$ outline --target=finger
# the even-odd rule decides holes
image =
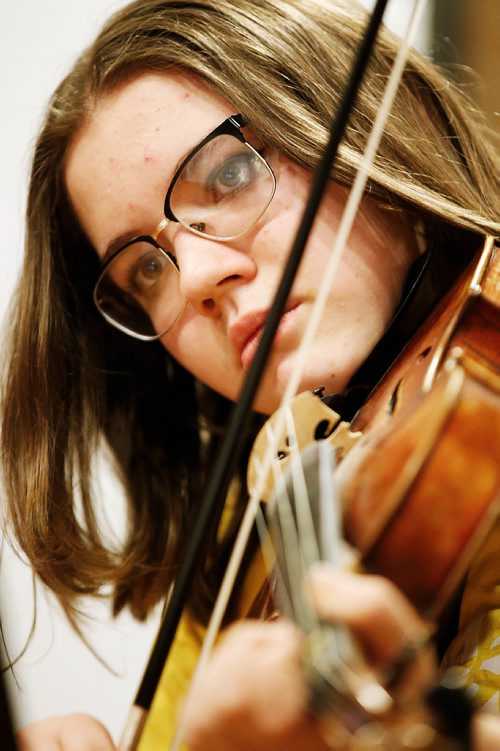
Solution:
[[[337,569],[325,564],[320,564],[311,569],[308,586],[311,599],[320,617],[328,621],[345,623],[362,643],[367,659],[375,663],[394,662],[409,642],[424,642],[428,636],[428,627],[402,593],[388,580],[379,576],[361,575]]]
[[[361,575],[337,569],[322,563],[311,570],[309,585],[309,594],[321,618],[333,622],[339,622],[348,626],[357,639],[368,664],[375,669],[379,680],[398,701],[412,700],[427,690],[437,679],[437,661],[433,644],[430,640],[430,629],[397,587],[385,578],[369,575]]]

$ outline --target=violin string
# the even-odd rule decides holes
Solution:
[[[282,613],[290,618],[304,629],[311,628],[309,615],[306,611],[300,591],[300,586],[293,586],[301,581],[305,565],[298,532],[295,522],[291,503],[285,490],[285,495],[281,495],[276,505],[276,523],[272,525],[272,532],[276,537],[275,547],[280,549],[276,553],[279,567],[280,579],[278,607]],[[288,612],[281,601],[283,597],[284,592],[293,607]]]
[[[290,616],[306,636],[303,657],[304,671],[309,684],[311,710],[322,715],[326,711],[342,712],[344,717],[357,716],[364,708],[358,699],[367,688],[366,670],[359,672],[364,665],[353,645],[352,635],[344,625],[322,623],[315,608],[303,591],[305,579],[312,564],[325,559],[320,548],[320,535],[324,525],[328,525],[326,548],[339,550],[341,539],[338,508],[334,508],[338,501],[333,486],[332,447],[322,441],[300,454],[294,425],[288,410],[288,444],[291,450],[291,464],[287,474],[292,488],[288,487],[280,468],[273,474],[280,475],[268,514],[281,581],[278,585],[278,596],[285,592],[285,599],[293,601],[293,611],[283,609],[278,599],[281,615]],[[321,508],[328,509],[325,520],[321,515]],[[319,485],[319,494],[314,492]]]
[[[283,582],[286,577],[286,572],[282,568],[276,545],[276,536],[269,528],[268,520],[259,506],[259,524],[258,529],[261,545],[264,541],[269,540],[267,566],[268,572],[275,569],[277,576]],[[291,588],[281,586],[278,591],[279,606],[286,613],[292,614],[296,618],[295,594]],[[282,465],[278,458],[274,458],[271,465],[273,476],[273,487],[278,488],[282,487],[288,498],[288,490],[285,483]],[[268,504],[268,515],[282,514],[277,497],[273,495]],[[266,434],[268,445],[279,442],[275,434],[270,420],[265,423]],[[259,472],[260,463],[256,468],[258,476],[262,476]],[[257,463],[258,457],[254,456]]]
[[[260,508],[256,521],[262,546],[270,539],[272,550],[272,557],[267,559],[267,571],[277,568],[282,580],[287,583],[279,589],[280,611],[293,619],[305,629],[311,629],[319,625],[314,609],[308,604],[301,592],[301,584],[305,573],[313,563],[317,562],[321,559],[316,530],[320,527],[319,520],[314,521],[313,516],[314,505],[311,503],[298,441],[292,411],[287,409],[286,420],[288,424],[287,444],[290,452],[290,468],[288,476],[292,475],[293,501],[290,496],[289,489],[280,461],[274,458],[271,466],[275,492],[267,505],[269,524]],[[268,445],[278,442],[270,421],[266,421],[265,428]],[[255,461],[260,463],[256,455]]]
[[[427,0],[415,0],[410,19],[390,73],[387,85],[369,137],[366,149],[361,159],[357,174],[352,184],[326,269],[299,348],[293,370],[286,385],[279,409],[276,430],[277,437],[283,434],[284,419],[282,409],[291,402],[297,391],[306,365],[307,357],[319,324],[340,258],[348,239],[358,210],[383,132],[384,127],[394,101],[411,45]],[[268,475],[278,445],[268,447],[262,463],[263,474],[259,477],[254,490],[250,495],[235,542],[210,619],[188,694],[193,691],[205,667],[220,629],[222,622],[256,518],[265,489],[265,479]],[[169,751],[178,751],[183,731],[182,717]]]
[[[262,545],[267,551],[267,571],[275,569],[285,584],[278,589],[279,611],[299,624],[304,631],[322,628],[315,609],[304,596],[302,589],[304,577],[312,565],[328,557],[322,552],[318,532],[326,536],[323,542],[323,551],[338,550],[341,540],[339,519],[338,500],[333,487],[332,467],[333,449],[323,442],[320,446],[318,474],[320,478],[320,504],[316,505],[311,502],[309,489],[311,484],[311,477],[306,481],[304,467],[295,430],[295,424],[291,410],[287,412],[288,429],[287,442],[291,452],[291,473],[294,496],[292,501],[281,463],[275,459],[272,464],[275,493],[267,505],[269,525],[260,509],[256,522]],[[268,443],[277,441],[270,420],[265,426]],[[297,475],[300,475],[300,494],[298,490]],[[321,510],[325,511],[323,520]]]
[[[320,533],[320,548],[321,558],[335,567],[341,567],[343,563],[341,553],[342,542],[343,538],[339,496],[334,482],[335,462],[333,448],[324,441],[320,441],[318,447],[320,459],[319,466],[319,504],[321,520]]]
[[[289,404],[285,409],[285,417],[288,435],[291,446],[291,458],[290,465],[294,499],[295,512],[297,528],[300,533],[300,545],[307,569],[321,558],[316,536],[312,505],[309,500],[309,493],[298,443],[295,423]]]
[[[320,459],[319,468],[319,481],[320,487],[319,500],[321,524],[320,529],[320,542],[321,558],[334,568],[345,569],[352,563],[352,556],[347,557],[346,546],[343,535],[342,518],[339,495],[334,480],[335,462],[334,449],[325,441],[321,441],[318,446]],[[359,651],[354,643],[350,630],[344,625],[336,624],[336,641],[330,648],[336,652],[329,651],[327,656],[331,659],[332,664],[344,663],[345,670],[349,671],[352,665],[359,661]]]
[[[310,505],[310,517],[315,516],[313,529],[307,528],[305,534],[314,536],[315,544],[314,557],[309,559],[306,567],[302,572],[303,580],[315,563],[326,561],[337,568],[342,565],[340,553],[342,538],[340,519],[339,499],[334,484],[333,448],[324,441],[318,441],[315,447],[317,460],[312,463],[312,469],[316,476],[308,480],[318,486],[317,503]],[[330,686],[338,700],[340,694],[345,694],[346,686],[352,687],[353,663],[354,648],[351,633],[345,626],[337,624],[325,624],[319,617],[316,609],[311,605],[315,620],[314,627],[319,639],[320,647],[314,654],[314,646],[310,658],[314,666],[321,674],[325,687]],[[304,531],[298,515],[298,534],[302,535]],[[297,588],[300,593],[303,589],[303,582]]]
[[[321,515],[314,522],[311,517],[315,506],[309,503],[309,483],[305,482],[304,468],[296,440],[292,437],[287,442],[291,450],[294,463],[300,462],[295,471],[302,474],[307,497],[290,499],[289,489],[280,461],[275,459],[272,465],[273,478],[276,491],[266,507],[267,517],[260,506],[255,521],[261,544],[261,549],[268,575],[272,572],[277,582],[274,597],[280,615],[289,617],[306,634],[315,633],[317,643],[320,636],[322,649],[321,654],[313,646],[313,652],[321,661],[304,658],[305,671],[311,675],[312,664],[318,669],[322,680],[311,685],[311,696],[320,697],[321,705],[347,704],[344,699],[349,656],[352,652],[351,634],[342,626],[326,626],[320,622],[316,610],[305,596],[303,590],[304,578],[311,564],[326,558],[321,553],[316,530],[323,530]],[[330,523],[339,516],[337,507],[332,513],[332,497],[336,498],[332,493],[332,448],[323,443],[319,455],[321,459],[319,471],[323,478],[323,489],[321,493],[321,506],[328,510],[327,550],[338,549],[341,541],[339,523]],[[301,513],[296,507],[306,502],[306,534],[301,528]],[[304,552],[303,537],[312,535],[314,545],[308,545],[309,553],[307,560]],[[268,441],[276,440],[269,420],[265,427]],[[350,678],[349,687],[355,682]]]
[[[286,568],[286,578],[290,592],[290,597],[294,598],[297,615],[296,622],[305,630],[311,630],[319,624],[314,610],[305,600],[302,593],[304,574],[314,562],[319,561],[319,550],[316,538],[314,521],[312,517],[312,505],[309,498],[309,492],[298,443],[294,420],[291,410],[288,406],[285,410],[285,418],[287,425],[287,439],[290,450],[290,467],[289,472],[293,492],[292,499],[285,484],[285,492],[277,498],[277,510],[280,517],[282,531],[280,543]]]
[[[333,473],[333,448],[324,442],[318,442],[318,466],[313,462],[312,471],[318,475],[319,483],[309,476],[306,481],[304,465],[299,447],[292,411],[288,408],[286,418],[288,429],[286,442],[290,450],[291,467],[288,475],[292,478],[293,502],[290,496],[289,489],[280,461],[274,458],[272,468],[275,492],[267,505],[269,523],[260,507],[256,519],[256,525],[260,538],[267,571],[276,571],[279,583],[276,593],[278,609],[281,615],[288,616],[307,634],[314,632],[322,637],[321,665],[314,663],[320,670],[323,681],[322,689],[329,685],[337,698],[344,692],[346,683],[345,674],[353,651],[350,633],[343,626],[326,627],[321,622],[314,607],[305,596],[303,590],[305,576],[313,564],[325,559],[333,563],[339,560],[339,548],[341,544],[340,515],[338,504],[338,495],[334,492]],[[319,504],[310,503],[310,491],[311,480],[320,486]],[[268,443],[277,442],[271,423],[267,421],[265,428]],[[324,539],[320,545],[320,534]]]
[[[267,551],[267,571],[275,570],[285,585],[278,588],[278,607],[281,614],[289,616],[306,632],[323,630],[323,626],[314,607],[305,597],[303,591],[304,578],[313,564],[325,560],[335,566],[343,565],[340,550],[342,546],[341,519],[338,496],[333,482],[334,460],[334,449],[327,443],[321,440],[317,444],[318,467],[314,461],[312,469],[315,476],[306,479],[292,412],[287,410],[288,435],[287,442],[292,455],[292,480],[294,499],[292,503],[280,461],[275,459],[272,464],[274,487],[278,490],[268,504],[268,514],[271,524],[271,534],[260,509],[256,521],[261,544]],[[324,673],[328,668],[333,676],[340,666],[348,663],[353,652],[350,636],[346,629],[338,627],[324,641],[326,645]],[[266,422],[265,428],[268,443],[277,442],[270,420]],[[309,487],[318,486],[318,503],[311,503]],[[300,473],[300,493],[296,478]],[[279,516],[279,525],[271,523]],[[339,675],[338,686],[344,683]],[[272,552],[268,552],[270,540]]]
[[[297,601],[298,593],[293,587],[288,586],[288,582],[295,576],[299,575],[300,567],[297,563],[296,556],[292,558],[289,548],[298,551],[298,540],[292,518],[290,501],[283,471],[280,462],[275,459],[272,464],[274,487],[279,488],[280,492],[275,494],[268,504],[268,516],[271,520],[276,518],[276,523],[270,525],[261,508],[256,519],[261,545],[270,542],[266,545],[267,553],[267,571],[276,570],[277,576],[281,584],[277,591],[279,611],[285,613],[296,622],[301,622],[300,605]],[[274,441],[275,437],[271,425],[267,421],[266,430],[268,441]],[[280,543],[280,538],[289,540],[289,547]]]
[[[269,526],[274,545],[279,579],[277,589],[277,605],[281,614],[290,618],[297,624],[305,635],[309,635],[303,655],[305,673],[309,681],[311,707],[342,702],[345,688],[344,671],[345,656],[337,637],[341,635],[337,627],[325,626],[321,623],[316,610],[303,591],[306,575],[312,565],[322,559],[317,532],[321,527],[320,508],[310,500],[311,479],[315,485],[315,478],[306,477],[306,471],[299,448],[291,410],[287,410],[288,433],[287,441],[291,454],[288,475],[292,485],[292,498],[279,462],[273,461],[275,485],[276,490],[269,504]],[[318,471],[314,460],[307,468],[309,475]],[[286,607],[286,603],[293,603],[292,609]]]

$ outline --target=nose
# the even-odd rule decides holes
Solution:
[[[221,241],[204,238],[182,230],[175,233],[174,250],[180,274],[180,289],[183,296],[200,314],[215,318],[220,315],[225,300],[229,298],[235,288],[252,280],[258,271],[252,256],[243,249],[246,244],[244,238],[231,241]]]

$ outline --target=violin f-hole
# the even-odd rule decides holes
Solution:
[[[398,400],[399,391],[401,384],[401,380],[399,380],[391,394],[388,404],[387,411],[388,415],[391,416],[394,414]]]

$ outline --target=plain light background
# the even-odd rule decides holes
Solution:
[[[21,261],[23,237],[23,218],[30,153],[45,104],[51,92],[66,72],[79,51],[87,44],[110,13],[126,3],[106,0],[16,0],[11,3],[4,2],[1,12],[0,52],[1,86],[0,129],[1,157],[0,182],[0,227],[1,235],[0,266],[0,318],[4,318]],[[106,669],[69,628],[52,598],[38,587],[36,632],[23,657],[7,678],[13,701],[16,725],[20,725],[52,715],[78,711],[91,713],[105,723],[114,737],[118,736],[141,675],[154,636],[158,613],[145,625],[133,622],[126,614],[115,622],[110,622],[105,604],[88,603],[86,609],[90,617],[85,621],[90,644],[114,672]],[[16,656],[26,642],[33,618],[33,588],[31,574],[4,542],[0,570],[0,609],[10,658]],[[105,469],[101,474],[102,496],[106,504],[106,514],[120,526],[120,491]],[[389,10],[391,23],[398,29],[412,4],[411,0],[393,0]],[[429,30],[429,12],[420,36],[421,47]]]

